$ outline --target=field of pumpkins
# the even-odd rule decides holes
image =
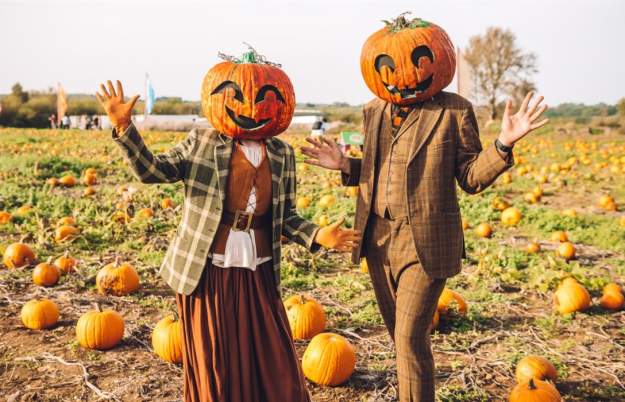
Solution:
[[[182,184],[144,185],[135,180],[108,133],[65,130],[0,129],[0,400],[58,401],[62,400],[175,401],[182,397],[181,332],[173,294],[156,272],[179,220],[183,196]],[[528,137],[515,147],[515,165],[482,194],[466,195],[459,190],[467,255],[462,273],[448,280],[432,324],[432,345],[436,362],[437,400],[442,401],[625,401],[625,140],[617,135],[561,134],[550,127]],[[397,391],[393,345],[379,315],[364,260],[353,266],[347,254],[323,251],[313,255],[294,244],[283,245],[282,277],[285,307],[313,401],[394,401]],[[298,212],[322,226],[344,217],[348,227],[353,221],[358,188],[341,187],[339,174],[303,164],[298,151]],[[161,153],[185,137],[187,133],[143,132],[150,150]],[[297,149],[304,144],[305,132],[289,132],[281,136]],[[484,144],[491,144],[492,135],[483,135]]]

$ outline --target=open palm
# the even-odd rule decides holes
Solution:
[[[507,101],[502,121],[501,132],[499,139],[505,146],[511,146],[530,132],[543,126],[548,123],[548,119],[538,120],[547,108],[547,104],[539,106],[545,97],[541,96],[530,107],[530,101],[535,92],[529,92],[526,96],[520,108],[517,113],[512,114],[512,104],[511,99]]]
[[[117,92],[113,86],[112,83],[109,79],[107,82],[108,89],[102,84],[100,84],[100,89],[102,93],[96,91],[96,97],[104,109],[108,116],[112,126],[113,126],[119,134],[127,128],[131,121],[132,110],[140,95],[136,95],[130,99],[127,103],[124,103],[124,94],[122,85],[120,81],[116,81]]]

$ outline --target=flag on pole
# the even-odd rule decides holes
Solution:
[[[148,74],[146,72],[146,84],[145,111],[145,115],[150,114],[151,114],[154,105],[156,100],[155,92]]]
[[[60,126],[62,118],[64,117],[68,108],[68,104],[65,92],[60,83],[58,83],[57,88],[57,125]]]

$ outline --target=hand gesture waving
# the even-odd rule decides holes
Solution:
[[[532,131],[543,126],[548,123],[549,119],[538,120],[547,108],[546,104],[539,107],[540,103],[543,101],[544,97],[540,96],[536,102],[530,106],[529,103],[535,92],[529,92],[526,96],[519,110],[516,114],[512,115],[512,104],[511,99],[507,101],[502,121],[501,132],[499,140],[503,145],[511,147],[519,140]]]
[[[127,103],[124,103],[124,95],[122,85],[118,79],[116,82],[117,92],[109,79],[107,82],[108,89],[102,84],[100,84],[100,89],[102,93],[96,91],[96,97],[104,109],[110,119],[111,123],[118,135],[124,132],[131,122],[131,116],[132,110],[140,95],[136,95],[130,99]]]
[[[334,249],[341,252],[347,252],[356,247],[361,239],[360,232],[352,229],[343,229],[340,227],[344,222],[344,218],[341,219],[327,226],[320,229],[317,233],[314,241],[322,246],[326,248]]]
[[[302,153],[308,157],[304,162],[310,164],[333,170],[342,170],[346,169],[345,164],[347,163],[347,159],[343,154],[340,148],[336,142],[327,138],[323,137],[319,140],[309,137],[305,140],[313,146],[311,147],[301,147]]]

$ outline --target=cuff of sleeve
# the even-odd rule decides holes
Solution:
[[[137,144],[137,141],[140,140],[140,137],[134,123],[130,123],[126,130],[121,134],[117,133],[114,127],[111,132],[111,136],[114,141],[120,145],[127,146],[131,144]]]
[[[317,226],[312,233],[309,243],[307,247],[312,253],[316,252],[321,249],[321,245],[315,242],[316,236],[321,227]]]

